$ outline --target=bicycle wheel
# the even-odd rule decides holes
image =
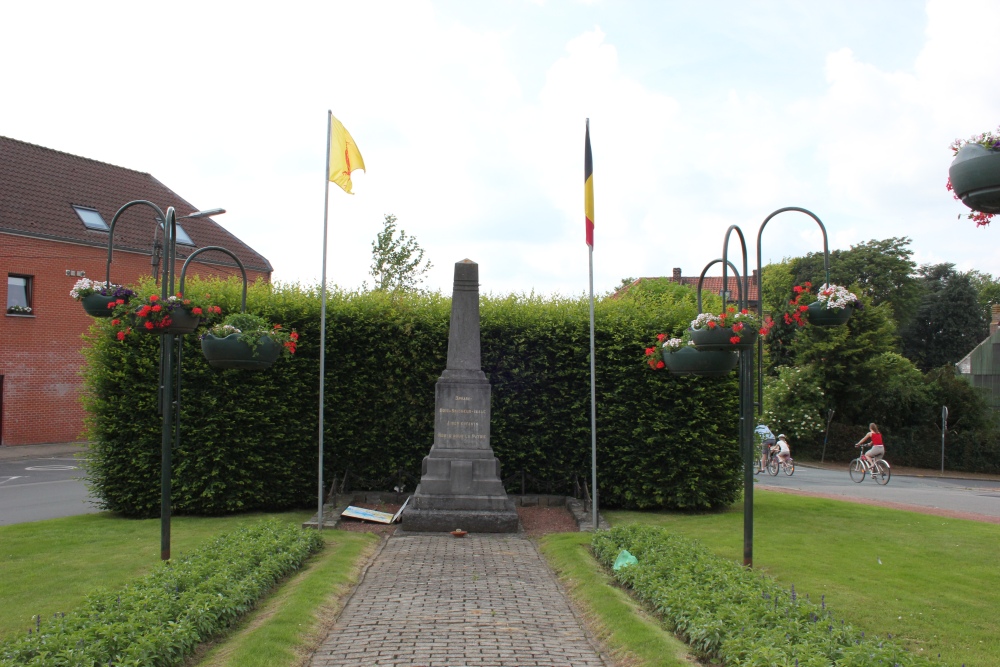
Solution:
[[[856,483],[860,483],[864,480],[866,471],[860,458],[856,458],[849,463],[850,478]]]
[[[777,475],[779,467],[779,462],[777,457],[771,457],[768,462],[767,469],[769,474],[773,476]]]
[[[889,464],[884,461],[880,460],[875,463],[872,471],[872,475],[879,484],[886,485],[889,481],[891,474]]]
[[[790,476],[794,474],[794,463],[791,459],[784,464],[783,468],[786,475]]]

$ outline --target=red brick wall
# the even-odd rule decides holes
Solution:
[[[79,277],[66,275],[66,271],[84,271],[91,280],[103,280],[106,272],[107,249],[0,234],[0,277],[4,308],[0,313],[0,373],[3,377],[0,445],[16,445],[79,441],[83,438],[83,411],[80,399],[83,384],[80,372],[84,362],[81,336],[93,321],[68,294]],[[111,268],[111,281],[120,284],[129,284],[152,272],[149,255],[115,251]],[[32,276],[32,314],[28,316],[6,315],[7,277],[11,273]],[[239,270],[201,264],[196,261],[189,267],[188,276],[239,276]],[[247,271],[251,284],[260,276],[267,280],[268,274]],[[175,267],[178,279],[182,262]]]

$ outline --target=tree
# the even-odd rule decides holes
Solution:
[[[370,274],[375,279],[375,289],[385,291],[414,289],[422,281],[423,277],[433,266],[429,260],[424,263],[424,250],[420,247],[415,238],[406,234],[404,230],[400,230],[396,237],[396,216],[387,213],[384,217],[384,227],[372,244],[372,262]]]
[[[893,318],[899,327],[907,325],[921,299],[921,290],[915,275],[916,264],[911,259],[913,251],[908,248],[911,239],[903,236],[853,245],[847,251],[837,250],[830,252],[830,280],[835,284],[847,286],[856,285],[864,295],[870,298],[872,306],[891,303]],[[826,281],[822,253],[811,253],[803,257],[792,259],[792,272],[797,285],[809,280],[817,287]]]
[[[992,319],[992,305],[996,304],[1000,304],[1000,279],[994,278],[991,274],[982,272],[976,270],[968,271],[969,278],[977,292],[980,305],[983,310],[985,319],[989,323]]]
[[[924,371],[944,365],[956,363],[988,335],[988,325],[975,287],[969,274],[956,272],[953,263],[920,266],[919,272],[923,298],[910,324],[901,331],[904,354]]]

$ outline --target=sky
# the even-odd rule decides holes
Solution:
[[[317,285],[322,277],[328,109],[346,126],[361,150],[367,170],[354,172],[352,196],[329,184],[327,280],[348,290],[370,284],[371,246],[387,213],[423,248],[432,265],[423,286],[450,294],[454,263],[467,258],[478,262],[483,293],[577,297],[588,293],[590,253],[584,239],[584,125],[589,118],[593,154],[595,203],[594,290],[599,296],[615,289],[624,278],[670,275],[674,266],[691,276],[720,256],[728,226],[739,225],[753,268],[760,225],[772,212],[790,205],[809,209],[825,223],[831,250],[877,239],[908,236],[917,264],[946,262],[1000,276],[1000,229],[976,228],[945,187],[952,142],[1000,126],[1000,43],[989,35],[1000,22],[1000,4],[994,0],[843,0],[825,3],[785,0],[492,0],[421,0],[366,2],[56,2],[40,0],[6,6],[0,62],[4,62],[0,135],[151,174],[196,207],[228,209],[217,221],[272,261],[274,282]],[[823,250],[821,229],[806,215],[787,211],[770,221],[761,237],[763,264]],[[732,234],[729,258],[743,265],[738,235]]]

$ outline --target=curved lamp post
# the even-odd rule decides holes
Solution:
[[[161,560],[170,560],[171,481],[172,449],[179,442],[180,370],[180,356],[175,370],[173,363],[176,334],[170,334],[165,332],[160,332],[160,380],[158,394],[158,408],[162,416],[161,437]],[[164,301],[174,293],[174,268],[176,257],[177,220],[206,217],[226,213],[222,208],[195,212],[184,216],[177,216],[174,206],[168,207],[165,214],[156,204],[146,200],[136,200],[123,205],[112,218],[109,233],[106,282],[110,282],[110,267],[112,259],[114,230],[120,216],[128,209],[139,204],[152,208],[163,222],[165,257],[162,265],[161,282],[161,297]],[[178,378],[175,398],[173,384],[175,371]],[[244,304],[246,286],[244,281]]]
[[[760,359],[763,355],[763,340],[759,337],[756,345],[740,351],[739,374],[739,409],[740,413],[739,444],[744,466],[744,566],[753,567],[753,468],[755,456],[753,441],[753,409],[756,405],[759,415],[763,413],[762,363],[758,364],[758,388],[756,404],[754,400],[754,346]],[[748,262],[746,241],[742,231],[737,225],[731,225],[725,233],[722,258],[710,262],[703,271],[698,286],[698,306],[701,311],[701,284],[708,267],[716,263],[723,263],[723,311],[727,300],[728,282],[727,269],[732,267],[739,290],[737,303],[741,309],[748,308],[750,283],[747,267]],[[768,222],[781,213],[790,212],[801,212],[812,218],[819,226],[823,235],[824,267],[827,285],[829,282],[829,262],[828,239],[825,227],[816,215],[802,207],[784,207],[769,214],[760,226],[757,237],[757,275],[760,282],[762,275],[762,253],[761,236]],[[734,230],[739,238],[743,260],[743,277],[728,259],[728,249],[731,235]],[[763,318],[763,301],[758,287],[758,317]]]

